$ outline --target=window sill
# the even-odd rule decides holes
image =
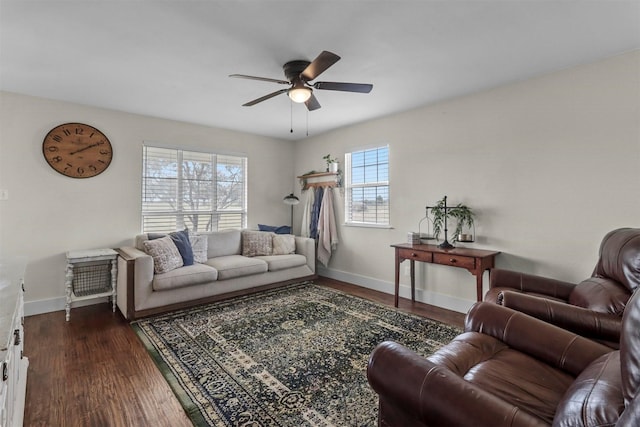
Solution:
[[[371,228],[388,229],[392,229],[394,228],[390,225],[385,225],[369,223],[343,223],[343,226],[348,227],[354,227]]]

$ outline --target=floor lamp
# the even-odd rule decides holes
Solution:
[[[295,234],[293,232],[293,206],[299,204],[299,198],[297,197],[292,193],[290,193],[290,194],[284,197],[283,202],[286,204],[291,206],[291,234]]]

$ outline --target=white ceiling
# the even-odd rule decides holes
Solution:
[[[305,137],[307,121],[310,135],[508,83],[640,48],[640,0],[626,1],[605,0],[469,1],[361,1],[273,0],[251,1],[138,1],[0,0],[0,86],[1,90],[265,135],[278,138],[299,140]],[[373,83],[370,95],[315,90],[322,108],[307,115],[304,105],[292,105],[284,94],[249,108],[240,105],[283,87],[274,83],[228,78],[233,73],[283,79],[282,64],[295,59],[313,60],[323,49],[337,53],[343,58],[316,80]],[[289,132],[292,121],[294,133]]]

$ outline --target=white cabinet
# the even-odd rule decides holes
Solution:
[[[22,426],[23,422],[25,396],[26,392],[26,379],[28,364],[28,359],[23,356],[24,340],[23,320],[24,316],[23,281],[25,264],[24,260],[10,260],[0,259],[0,361],[2,369],[0,387],[0,426],[13,427]]]

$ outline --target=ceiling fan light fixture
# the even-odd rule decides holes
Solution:
[[[307,101],[311,97],[312,93],[312,89],[303,85],[305,84],[295,84],[292,88],[288,90],[288,95],[293,102],[299,103],[303,103]]]

